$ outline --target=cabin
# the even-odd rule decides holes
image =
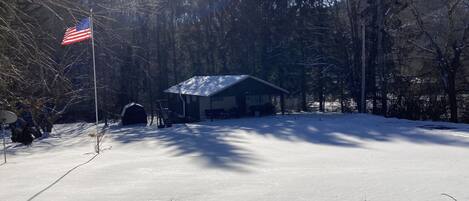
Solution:
[[[216,76],[196,76],[169,88],[164,92],[169,94],[168,101],[168,106],[171,111],[177,113],[179,117],[195,121],[199,121],[207,119],[215,119],[236,118],[248,116],[258,116],[275,114],[278,107],[284,114],[284,96],[290,92],[271,83],[253,76],[247,75],[218,75]]]
[[[287,90],[266,81],[250,75],[221,75],[217,76],[195,76],[164,91],[169,94],[168,101],[168,106],[171,111],[176,113],[181,117],[194,121],[199,121],[209,119],[213,119],[236,118],[248,116],[258,116],[275,114],[278,107],[284,114],[284,96],[289,93]]]

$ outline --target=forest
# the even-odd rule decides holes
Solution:
[[[90,41],[65,47],[61,45],[65,30],[89,15],[93,8],[95,30],[98,100],[101,121],[118,118],[122,107],[131,101],[142,103],[153,115],[157,100],[166,99],[165,89],[195,75],[226,75],[249,74],[276,84],[288,90],[287,104],[289,112],[310,111],[332,112],[325,105],[336,102],[338,112],[365,112],[378,115],[416,120],[431,120],[469,123],[469,0],[214,0],[1,0],[0,5],[0,108],[16,111],[25,109],[30,111],[35,119],[45,118],[50,123],[84,120],[94,121],[93,73]],[[363,79],[366,84],[365,91],[366,107],[360,106]],[[311,106],[318,102],[318,108]]]

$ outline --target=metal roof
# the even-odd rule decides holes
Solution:
[[[189,79],[174,86],[173,86],[163,92],[170,93],[187,95],[202,96],[206,96],[206,97],[214,95],[228,88],[249,78],[251,78],[262,83],[286,93],[290,93],[288,91],[275,85],[263,80],[253,76],[247,75],[219,75],[215,76],[196,76]]]

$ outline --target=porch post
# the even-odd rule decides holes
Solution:
[[[280,97],[281,101],[280,99],[281,103],[281,109],[282,115],[285,115],[285,107],[284,94],[282,93]]]
[[[212,96],[209,97],[210,103],[210,120],[213,121],[213,106],[212,101],[213,103],[212,98]]]

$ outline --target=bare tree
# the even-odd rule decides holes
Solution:
[[[457,88],[457,74],[462,66],[461,60],[464,52],[468,46],[469,32],[468,8],[463,7],[464,0],[446,0],[439,3],[444,6],[429,14],[424,15],[421,9],[422,5],[415,2],[411,2],[411,12],[415,18],[418,29],[421,33],[421,37],[419,41],[411,41],[414,45],[422,51],[432,56],[434,62],[438,68],[443,85],[447,95],[451,115],[449,119],[453,122],[458,122],[458,111]],[[423,38],[426,42],[422,42]]]

